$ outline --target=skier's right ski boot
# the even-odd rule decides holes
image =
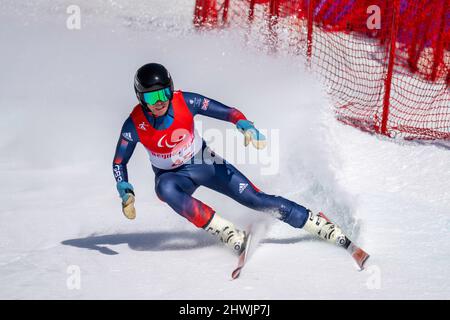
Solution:
[[[346,249],[352,256],[360,269],[362,270],[369,256],[366,252],[354,244],[343,232],[340,227],[335,224],[330,220],[321,212],[315,215],[309,210],[309,216],[303,228],[305,230],[327,241],[328,242],[333,243]]]
[[[240,255],[245,248],[246,236],[245,232],[237,229],[235,227],[232,223],[221,217],[216,213],[211,220],[208,225],[204,227],[206,231],[216,237],[228,247],[232,249],[235,254]]]

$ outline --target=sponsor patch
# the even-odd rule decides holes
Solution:
[[[143,130],[144,131],[148,130],[147,129],[148,124],[147,124],[144,122],[143,122],[138,125],[139,129]]]

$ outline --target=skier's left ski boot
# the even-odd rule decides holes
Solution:
[[[367,253],[353,243],[343,232],[340,227],[335,224],[330,220],[321,212],[315,215],[309,210],[309,216],[303,228],[305,230],[327,241],[328,242],[333,243],[346,249],[352,256],[354,258],[360,269],[363,269],[364,264],[369,257]]]
[[[347,248],[349,244],[350,240],[345,236],[340,227],[332,222],[321,212],[315,215],[309,210],[309,216],[303,228],[305,230],[331,243]]]
[[[235,254],[240,255],[245,248],[246,236],[245,232],[237,229],[233,224],[227,220],[222,218],[216,213],[211,220],[208,225],[204,227],[207,232],[215,236],[228,247],[232,249]]]

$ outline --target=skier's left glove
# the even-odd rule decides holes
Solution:
[[[117,189],[121,198],[122,198],[122,211],[125,216],[129,219],[135,219],[136,215],[136,211],[134,206],[135,198],[133,186],[130,183],[123,181],[117,183]]]
[[[262,149],[266,147],[266,137],[256,129],[252,122],[248,120],[240,119],[236,124],[237,129],[244,134],[244,146],[248,146],[250,142],[251,141],[254,147],[258,149]]]

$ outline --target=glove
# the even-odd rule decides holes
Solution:
[[[135,198],[133,187],[130,183],[123,181],[117,183],[117,189],[121,198],[122,198],[122,211],[125,216],[129,219],[135,219],[136,215],[136,211],[134,206]]]
[[[248,146],[250,142],[251,141],[253,145],[256,149],[262,149],[266,147],[266,139],[264,135],[262,134],[256,129],[251,121],[241,119],[243,120],[239,120],[236,124],[237,129],[244,134],[244,146]]]

